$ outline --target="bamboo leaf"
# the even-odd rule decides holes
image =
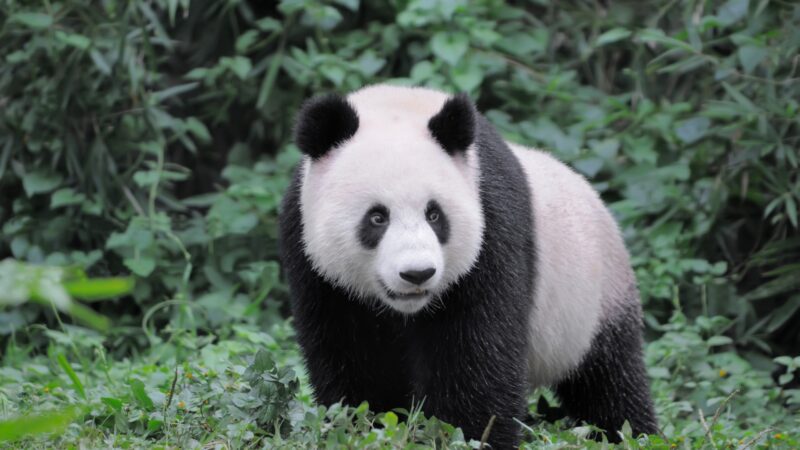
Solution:
[[[32,437],[43,434],[49,434],[60,433],[83,414],[83,408],[75,406],[64,409],[35,414],[27,414],[24,416],[8,420],[0,421],[0,442],[12,442],[25,438]]]
[[[68,376],[72,382],[74,388],[79,395],[84,399],[86,399],[86,393],[83,384],[67,360],[64,354],[57,354],[57,360],[59,364]]]
[[[129,293],[133,288],[135,283],[133,278],[127,277],[117,277],[113,278],[105,278],[83,279],[65,282],[64,286],[69,294],[73,297],[88,300],[94,300],[105,299],[115,297]]]

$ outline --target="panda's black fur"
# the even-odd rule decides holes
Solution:
[[[325,405],[341,401],[353,405],[368,401],[372,410],[381,411],[410,406],[413,401],[423,401],[423,411],[462,428],[468,438],[480,439],[492,416],[496,417],[487,442],[494,448],[511,448],[519,443],[521,430],[518,421],[525,417],[528,389],[526,348],[530,345],[528,330],[536,271],[531,196],[524,171],[509,147],[466,97],[456,97],[447,103],[442,114],[428,122],[432,134],[449,154],[464,150],[474,139],[478,152],[480,168],[480,197],[485,223],[482,247],[475,267],[443,295],[441,308],[405,318],[393,313],[377,314],[375,307],[349,297],[348,293],[325,280],[314,269],[304,250],[300,197],[303,165],[298,167],[283,202],[280,223],[282,261],[291,291],[294,323],[317,401]],[[641,355],[641,312],[634,309],[616,323],[604,323],[581,367],[555,388],[569,414],[576,419],[587,421],[608,430],[613,441],[624,420],[630,420],[634,432],[654,433],[656,426]],[[318,150],[342,139],[343,131],[333,129],[324,114],[307,115],[313,108],[307,105],[300,114],[297,138],[302,149],[315,158],[323,155]],[[327,109],[358,119],[344,98],[326,97],[324,101]]]

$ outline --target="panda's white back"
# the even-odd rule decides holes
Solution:
[[[532,197],[537,255],[537,273],[531,317],[530,379],[534,386],[551,385],[560,381],[571,371],[576,369],[591,346],[593,338],[601,322],[616,312],[619,302],[639,300],[625,297],[631,292],[634,281],[627,252],[615,221],[594,190],[586,180],[563,163],[546,153],[509,143],[527,175]]]

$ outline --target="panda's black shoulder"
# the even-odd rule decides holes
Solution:
[[[300,196],[302,188],[304,165],[301,161],[295,168],[289,185],[286,190],[280,206],[279,217],[279,230],[278,249],[284,272],[289,276],[298,275],[309,276],[307,258],[304,251],[302,239],[303,228]]]

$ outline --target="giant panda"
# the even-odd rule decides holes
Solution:
[[[614,219],[585,179],[546,153],[505,142],[465,94],[452,96],[426,88],[373,85],[347,95],[325,94],[308,100],[297,115],[294,140],[304,156],[285,195],[280,212],[280,251],[290,291],[295,328],[316,400],[323,404],[368,402],[372,410],[381,411],[421,403],[424,412],[462,428],[467,438],[479,439],[494,415],[488,441],[495,449],[517,446],[530,390],[537,386],[552,386],[569,416],[606,430],[611,441],[627,419],[634,433],[654,433],[657,429],[643,358],[641,308],[629,257]]]

